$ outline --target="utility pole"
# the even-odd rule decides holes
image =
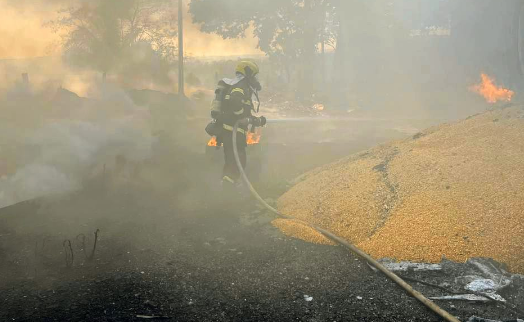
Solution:
[[[322,21],[321,42],[321,70],[322,80],[321,78],[322,84],[322,91],[325,91],[326,87],[326,57],[325,53],[326,33],[326,19],[327,11],[324,6],[322,9],[323,16]]]
[[[179,69],[178,93],[181,96],[185,96],[184,83],[184,45],[183,34],[184,36],[183,29],[183,0],[178,0],[178,25],[179,55],[178,59],[179,59],[178,69]]]

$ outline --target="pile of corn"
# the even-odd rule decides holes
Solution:
[[[273,221],[272,224],[276,227],[280,229],[284,234],[291,236],[299,236],[303,239],[309,241],[313,243],[327,245],[335,245],[335,243],[317,231],[306,223],[299,220],[293,219],[280,219],[280,218]]]
[[[390,257],[399,260],[438,262],[444,257],[457,261],[464,261],[471,257],[488,257],[507,264],[513,272],[524,273],[524,110],[518,106],[486,112],[454,124],[445,124],[431,129],[405,140],[391,143],[345,159],[313,171],[279,200],[279,211],[327,229],[350,241],[376,258]],[[308,230],[295,228],[297,224],[279,220],[276,225],[289,235],[313,242],[324,241]]]

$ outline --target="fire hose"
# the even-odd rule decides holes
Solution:
[[[340,245],[364,259],[372,266],[376,268],[401,287],[409,294],[414,297],[431,310],[447,321],[452,322],[460,322],[457,318],[441,308],[412,287],[401,278],[372,257],[357,247],[346,240],[324,229],[309,223],[304,223],[334,242]],[[280,217],[286,219],[296,219],[288,215],[283,214],[266,202],[258,193],[254,188],[248,179],[240,160],[237,147],[237,136],[236,134],[240,123],[246,120],[239,120],[234,125],[232,138],[233,140],[233,149],[236,163],[241,175],[241,177],[245,185],[249,188],[250,192],[257,201],[271,212]]]

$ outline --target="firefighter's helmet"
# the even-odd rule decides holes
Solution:
[[[256,63],[249,61],[242,61],[238,63],[236,70],[236,72],[241,74],[245,76],[246,77],[252,77],[256,76],[259,72],[260,71],[258,66]]]

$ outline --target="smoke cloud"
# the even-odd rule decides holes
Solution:
[[[61,5],[72,2],[58,1],[20,1],[0,0],[0,33],[2,36],[0,40],[0,59],[17,59],[46,56],[55,52],[59,46],[60,37],[50,29],[43,26],[45,22],[55,17]]]
[[[51,194],[57,194],[69,192],[82,188],[86,181],[101,173],[102,169],[110,172],[115,169],[118,158],[123,159],[129,164],[139,164],[150,157],[155,140],[149,128],[149,110],[135,106],[125,93],[112,89],[98,89],[100,99],[83,99],[70,92],[59,90],[54,99],[39,106],[36,101],[46,96],[25,93],[26,100],[18,100],[17,109],[22,104],[27,112],[34,103],[42,114],[38,116],[40,126],[33,129],[35,122],[14,116],[16,126],[3,128],[4,137],[17,139],[12,145],[14,160],[8,160],[8,153],[4,154],[3,162],[16,165],[14,173],[3,174],[0,168],[0,208],[19,202]],[[8,116],[11,112],[7,106],[1,111]]]
[[[26,0],[20,1],[0,0],[0,32],[2,36],[0,40],[0,59],[18,59],[39,57],[60,54],[61,50],[60,41],[60,36],[50,28],[45,27],[45,23],[56,18],[59,10],[63,8],[72,6],[80,2],[80,0],[69,1],[65,0]],[[185,29],[185,51],[192,56],[214,56],[249,55],[262,54],[257,48],[257,41],[253,36],[252,31],[248,31],[244,39],[224,40],[219,35],[200,33],[199,26],[192,23],[190,15],[186,12],[184,21]]]

